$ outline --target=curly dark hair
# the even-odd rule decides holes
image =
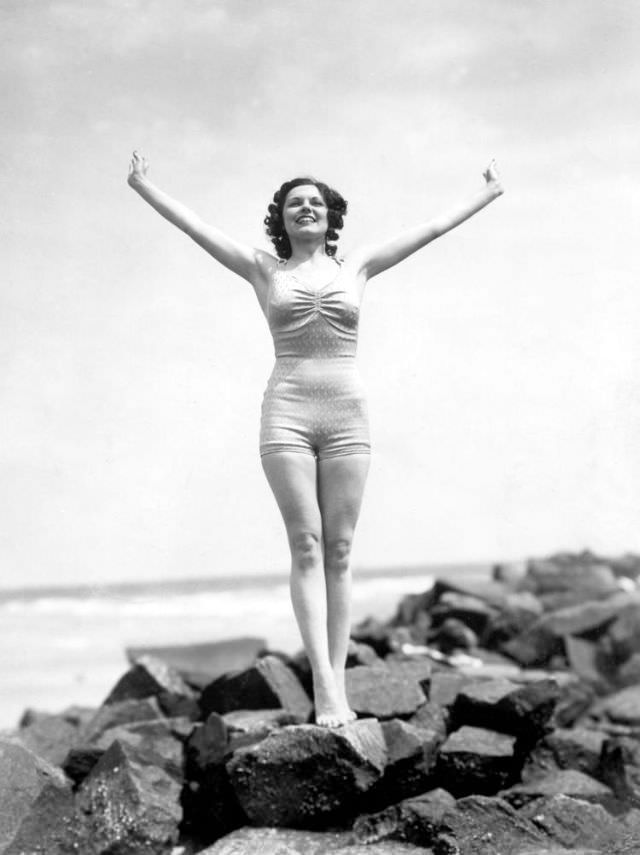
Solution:
[[[283,214],[284,203],[289,192],[295,187],[305,185],[313,185],[317,187],[328,209],[328,227],[325,238],[325,250],[328,256],[335,256],[336,248],[334,244],[339,238],[338,231],[343,228],[344,223],[343,219],[347,212],[347,202],[338,192],[324,183],[308,176],[295,178],[282,184],[273,197],[273,202],[268,205],[268,213],[264,220],[267,234],[270,238],[280,259],[290,259],[292,251],[289,238],[284,227]]]

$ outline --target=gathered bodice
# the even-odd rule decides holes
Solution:
[[[268,297],[267,318],[273,338],[276,357],[321,358],[356,356],[359,309],[341,283],[344,270],[339,266],[335,277],[322,288],[317,289],[307,284],[293,271],[281,268],[274,271]]]

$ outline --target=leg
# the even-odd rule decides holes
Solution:
[[[354,717],[348,706],[346,695],[344,674],[351,624],[351,581],[350,558],[352,539],[360,511],[364,488],[369,468],[369,454],[354,454],[327,458],[319,462],[318,493],[322,521],[327,601],[327,625],[329,656],[341,700],[343,721]]]
[[[341,704],[329,655],[327,632],[327,614],[322,552],[322,525],[317,493],[317,464],[313,455],[293,452],[276,452],[262,456],[263,468],[285,522],[292,560],[290,583],[291,595],[294,612],[312,669],[316,720],[320,724],[330,724],[339,715]]]

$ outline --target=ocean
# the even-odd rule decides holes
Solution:
[[[98,706],[128,666],[124,650],[127,646],[167,645],[215,641],[249,635],[265,638],[270,649],[294,653],[302,647],[290,604],[287,575],[242,576],[172,582],[0,590],[0,730],[15,727],[25,707],[55,713],[70,705]],[[489,577],[490,567],[484,563],[354,571],[353,602],[353,623],[371,615],[384,620],[392,616],[402,595],[426,591],[436,578],[479,580]]]

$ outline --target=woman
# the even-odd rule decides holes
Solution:
[[[344,673],[350,630],[350,551],[369,466],[369,444],[366,405],[355,362],[359,310],[366,282],[472,216],[503,193],[494,160],[484,173],[484,189],[448,213],[381,244],[362,247],[342,259],[336,258],[334,245],[347,207],[339,193],[310,178],[296,179],[283,185],[276,193],[265,222],[278,256],[239,244],[155,187],[147,178],[147,161],[134,151],[127,181],[161,215],[188,235],[218,261],[252,285],[274,338],[276,362],[263,400],[260,449],[263,468],[284,520],[291,553],[291,594],[294,611],[312,670],[316,724],[336,727],[356,718],[347,702]]]

